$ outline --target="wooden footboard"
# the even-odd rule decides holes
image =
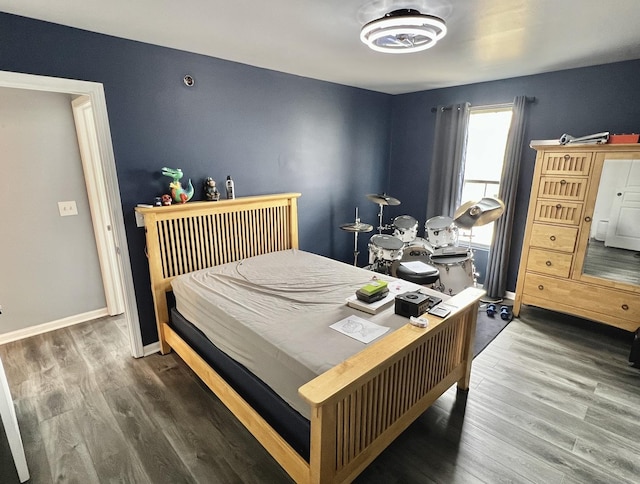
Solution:
[[[151,281],[159,336],[163,354],[173,348],[291,476],[296,482],[321,483],[350,482],[434,401],[456,382],[460,388],[468,390],[479,297],[485,292],[473,288],[467,289],[446,302],[456,308],[445,319],[429,316],[429,327],[422,329],[408,324],[382,338],[354,356],[302,386],[298,391],[311,407],[311,453],[308,463],[185,342],[169,327],[166,294],[171,288],[171,281],[176,275],[269,252],[298,247],[296,192],[215,202],[198,202],[169,207],[135,209],[144,215]]]
[[[310,468],[309,483],[350,482],[444,392],[456,382],[461,389],[468,390],[479,297],[485,292],[471,287],[446,302],[455,306],[457,310],[444,319],[429,316],[430,323],[427,329],[406,325],[308,383],[299,389],[301,396],[312,406]]]

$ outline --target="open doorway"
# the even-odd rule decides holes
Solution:
[[[103,88],[101,84],[97,83],[0,71],[0,87],[68,94],[79,102],[83,111],[85,129],[93,130],[85,140],[80,140],[81,149],[87,150],[88,142],[91,156],[83,157],[83,163],[88,162],[91,176],[85,177],[87,193],[92,194],[100,201],[95,215],[92,205],[92,220],[100,253],[101,265],[107,267],[106,277],[110,289],[114,289],[112,305],[113,311],[123,312],[127,324],[132,356],[141,357],[144,353],[141,336],[125,231],[114,156]]]

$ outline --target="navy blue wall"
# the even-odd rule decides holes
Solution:
[[[300,248],[348,262],[353,262],[353,235],[339,229],[339,224],[354,221],[354,208],[359,206],[363,218],[374,220],[378,207],[366,199],[364,194],[386,190],[392,96],[285,74],[213,58],[121,39],[0,13],[0,70],[101,82],[105,90],[144,344],[157,340],[152,308],[143,231],[135,226],[133,207],[139,203],[148,203],[167,190],[169,179],[160,175],[161,166],[180,167],[197,188],[195,199],[202,199],[201,183],[208,175],[221,182],[230,174],[234,179],[238,196],[285,192],[302,192],[299,202]],[[195,87],[187,89],[182,80],[186,73],[195,77]],[[366,238],[362,237],[360,250],[366,253]]]
[[[432,162],[432,150],[436,115],[430,111],[432,107],[469,101],[473,106],[510,102],[518,95],[535,96],[537,102],[529,105],[528,124],[519,181],[515,221],[508,272],[508,290],[514,291],[516,282],[536,153],[528,146],[531,139],[557,139],[564,133],[579,136],[605,131],[616,133],[637,133],[640,128],[640,100],[637,89],[640,76],[640,60],[606,65],[448,88],[394,96],[392,103],[392,143],[390,153],[390,179],[389,192],[402,200],[402,205],[390,208],[390,217],[403,213],[417,218],[423,228],[425,219],[429,167]],[[485,270],[486,254],[477,254],[476,262],[481,273]]]

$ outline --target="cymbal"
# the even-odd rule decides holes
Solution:
[[[350,232],[370,232],[374,229],[372,225],[359,222],[353,223],[348,223],[340,225],[340,229]]]
[[[504,202],[499,199],[490,197],[486,197],[478,201],[470,201],[465,203],[456,210],[454,216],[454,223],[462,228],[468,229],[477,226],[485,225],[498,219],[503,213],[505,209]]]
[[[368,194],[367,197],[370,200],[380,205],[386,205],[393,206],[401,204],[400,200],[393,197],[387,195],[384,193],[382,194]]]

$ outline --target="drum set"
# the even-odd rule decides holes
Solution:
[[[391,224],[383,224],[383,211],[385,206],[400,205],[400,201],[383,193],[366,195],[368,199],[380,206],[378,217],[378,233],[373,235],[368,242],[368,253],[369,257],[367,269],[427,286],[446,294],[453,295],[476,285],[476,274],[470,236],[469,247],[460,247],[459,242],[459,229],[471,229],[476,225],[483,225],[497,219],[504,211],[504,204],[496,199],[483,199],[478,202],[468,202],[455,211],[454,217],[438,216],[426,220],[424,227],[424,238],[418,236],[419,221],[410,215],[401,215],[394,218]],[[354,265],[357,265],[358,251],[357,238],[359,233],[373,232],[374,226],[361,222],[356,208],[356,219],[354,223],[341,224],[340,229],[354,233]]]

